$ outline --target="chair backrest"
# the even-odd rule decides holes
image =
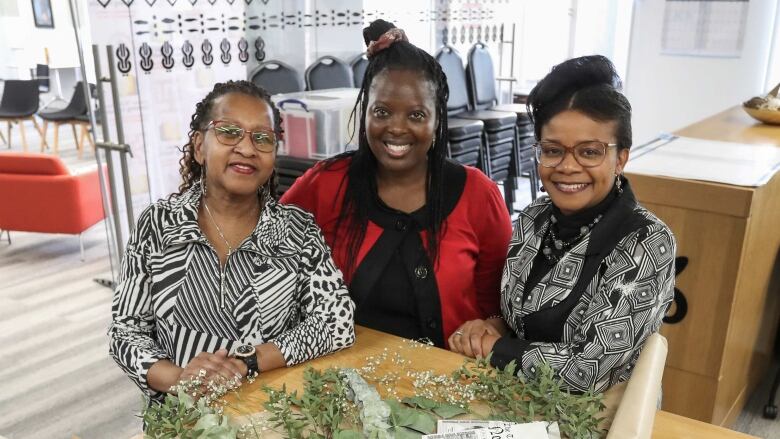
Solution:
[[[48,92],[50,88],[50,78],[49,80],[50,72],[48,64],[36,64],[36,73],[35,78],[38,82],[39,90],[44,92]]]
[[[350,63],[352,69],[354,82],[354,86],[357,88],[363,87],[362,86],[363,81],[368,64],[368,59],[366,53],[362,53],[354,58]]]
[[[253,83],[263,88],[271,94],[298,92],[304,90],[304,83],[300,74],[296,69],[289,65],[280,61],[275,60],[272,60],[261,63],[258,67],[249,77]]]
[[[461,57],[458,54],[455,49],[449,46],[443,46],[436,54],[435,58],[439,63],[446,76],[449,89],[449,97],[447,105],[448,115],[453,115],[470,109],[467,87],[466,76]]]
[[[87,103],[84,94],[84,84],[82,81],[78,81],[75,86],[74,93],[68,105],[65,110],[71,114],[80,116],[88,113]]]
[[[307,68],[305,74],[306,85],[308,90],[316,90],[349,87],[354,87],[353,72],[349,65],[337,58],[332,56],[323,56],[318,59]]]
[[[4,152],[0,154],[0,174],[48,175],[50,176],[59,175],[69,175],[70,172],[59,157],[47,154],[12,152]]]
[[[469,51],[467,58],[468,63],[466,69],[469,87],[470,100],[472,107],[476,109],[484,109],[496,105],[498,100],[495,84],[495,76],[492,58],[485,44],[478,41]]]
[[[2,99],[0,102],[0,107],[7,112],[13,113],[16,117],[25,117],[33,115],[37,112],[39,103],[39,90],[37,80],[7,80],[4,87]]]
[[[278,186],[277,191],[280,196],[290,188],[297,178],[304,174],[308,169],[312,167],[317,163],[316,159],[303,158],[279,155],[276,160],[275,166],[278,178]]]

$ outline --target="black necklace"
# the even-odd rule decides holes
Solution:
[[[543,241],[542,253],[549,262],[556,263],[560,260],[561,256],[583,237],[589,233],[601,219],[604,216],[601,214],[597,215],[589,224],[581,227],[579,235],[567,240],[559,239],[556,235],[555,230],[558,221],[554,214],[550,218],[550,225]]]

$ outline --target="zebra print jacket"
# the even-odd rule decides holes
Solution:
[[[200,185],[196,184],[185,193],[153,204],[142,213],[127,245],[122,264],[120,279],[113,299],[112,322],[108,331],[111,355],[127,375],[153,399],[161,398],[163,394],[147,387],[147,372],[156,361],[165,358],[182,367],[202,351],[213,352],[221,348],[231,349],[236,344],[272,342],[279,348],[289,366],[350,346],[354,342],[353,305],[339,271],[334,265],[330,252],[312,215],[296,207],[279,204],[268,196],[254,232],[228,257],[222,282],[217,254],[200,229],[197,221],[201,192]]]

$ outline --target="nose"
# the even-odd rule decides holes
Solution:
[[[398,114],[391,117],[387,128],[390,133],[394,135],[397,135],[406,133],[408,129],[407,120],[405,116]]]
[[[233,147],[233,150],[244,156],[249,157],[254,156],[257,152],[254,146],[253,142],[249,133],[245,133],[245,134],[239,143]]]
[[[570,173],[579,171],[581,168],[580,164],[576,161],[575,154],[574,150],[567,148],[563,158],[561,162],[555,167],[556,171],[563,173]]]

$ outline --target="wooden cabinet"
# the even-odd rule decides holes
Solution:
[[[771,361],[780,308],[780,172],[763,186],[753,188],[664,177],[632,174],[629,161],[627,173],[640,203],[653,212],[671,228],[677,240],[677,255],[689,258],[688,266],[677,276],[676,283],[688,301],[688,313],[680,323],[663,325],[661,332],[670,342],[663,384],[663,409],[684,416],[728,427],[735,421],[747,399],[766,372]],[[706,139],[780,146],[780,127],[757,124],[739,108],[735,107],[678,131],[677,135]]]

